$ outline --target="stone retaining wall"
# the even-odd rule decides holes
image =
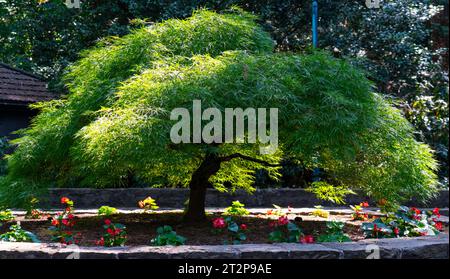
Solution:
[[[342,243],[307,244],[291,244],[287,243],[277,244],[254,244],[230,245],[180,246],[176,247],[170,246],[154,247],[150,246],[120,247],[114,248],[62,246],[58,244],[12,243],[0,243],[0,259],[61,259],[68,258],[95,259],[365,259],[372,255],[376,257],[379,250],[379,258],[384,259],[448,259],[449,251],[449,236],[442,234],[436,237],[426,237],[373,240],[365,240],[356,242]]]
[[[160,207],[179,208],[183,208],[189,193],[188,189],[146,188],[124,188],[102,189],[80,188],[60,188],[56,189],[50,189],[50,193],[43,202],[42,207],[47,208],[60,208],[60,197],[65,196],[73,199],[77,208],[95,208],[105,205],[124,208],[136,208],[137,201],[149,196],[155,199]],[[273,203],[281,206],[304,207],[312,207],[316,205],[333,206],[337,206],[331,203],[319,200],[312,194],[302,189],[274,188],[258,189],[252,196],[243,191],[237,191],[233,194],[221,193],[213,189],[208,189],[206,200],[207,207],[225,207],[230,205],[233,200],[238,200],[244,203],[248,207],[272,207]],[[448,208],[449,200],[448,190],[443,190],[438,197],[427,204],[423,204],[413,201],[408,202],[408,205],[414,206]],[[349,195],[347,199],[347,204],[357,204],[370,199],[362,195]]]

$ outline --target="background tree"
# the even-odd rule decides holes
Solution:
[[[150,184],[160,182],[165,185],[190,187],[189,205],[185,217],[186,222],[205,221],[205,197],[208,184],[223,192],[240,188],[253,192],[255,169],[265,169],[274,180],[279,177],[283,157],[308,167],[326,169],[334,185],[362,189],[368,194],[393,205],[413,196],[419,199],[431,198],[436,190],[436,164],[428,146],[414,140],[412,126],[384,99],[373,92],[373,85],[361,71],[342,60],[320,52],[305,54],[273,54],[273,40],[256,24],[253,16],[238,9],[229,14],[221,15],[207,11],[199,11],[186,20],[169,20],[151,27],[138,29],[129,35],[105,41],[84,53],[84,58],[73,65],[65,79],[71,92],[66,100],[43,103],[37,106],[43,111],[33,121],[32,127],[23,131],[23,137],[15,141],[19,148],[8,158],[8,175],[0,185],[9,192],[1,190],[1,197],[5,203],[14,190],[40,186],[56,181],[64,186],[74,180],[77,184],[101,187],[127,183],[130,174]],[[274,154],[260,155],[259,144],[173,144],[169,135],[174,122],[169,117],[171,110],[182,107],[192,110],[192,101],[200,99],[203,107],[216,107],[223,113],[226,107],[279,108],[279,147]]]

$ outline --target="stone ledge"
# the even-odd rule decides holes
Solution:
[[[49,193],[41,199],[42,203],[40,206],[46,209],[60,207],[60,197],[67,196],[75,202],[76,208],[97,208],[103,205],[125,208],[136,208],[138,201],[150,196],[155,199],[160,207],[179,208],[184,208],[184,204],[188,197],[189,190],[178,188],[112,188],[104,189],[82,188],[55,188],[49,190]],[[230,205],[233,200],[239,200],[249,207],[259,208],[264,207],[271,207],[275,204],[285,207],[289,205],[293,207],[312,207],[319,204],[326,206],[335,206],[334,204],[318,200],[315,195],[302,189],[284,188],[267,188],[263,189],[257,189],[252,196],[241,190],[237,190],[234,194],[222,193],[214,189],[208,189],[206,197],[206,207],[226,207]],[[404,204],[419,207],[430,207],[449,208],[449,190],[442,190],[438,196],[427,204],[422,204],[412,200]],[[346,200],[347,204],[356,204],[367,200],[372,204],[376,204],[363,194],[357,195],[349,195]]]
[[[213,245],[207,245],[193,246],[187,245],[175,247],[171,246],[154,247],[150,246],[116,247],[111,248],[64,246],[58,244],[44,243],[10,243],[6,242],[0,243],[0,259],[61,259],[68,258],[95,259],[365,259],[379,247],[380,259],[449,259],[449,236],[442,234],[436,237],[403,238],[395,239],[373,239],[347,243],[297,244],[288,243],[272,244]]]

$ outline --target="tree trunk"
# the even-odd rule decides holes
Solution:
[[[193,223],[206,222],[205,206],[206,190],[209,183],[209,178],[213,175],[219,171],[221,162],[216,155],[211,154],[206,156],[204,160],[199,167],[193,174],[189,185],[190,191],[189,202],[187,210],[185,213],[183,220],[186,223]]]

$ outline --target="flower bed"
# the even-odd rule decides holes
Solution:
[[[170,212],[166,213],[140,213],[118,214],[108,217],[111,222],[125,225],[127,236],[125,246],[152,245],[151,240],[156,238],[158,228],[164,226],[171,226],[176,233],[187,240],[182,244],[191,245],[215,245],[234,244],[232,237],[226,231],[221,233],[215,229],[213,221],[223,217],[220,213],[208,214],[211,222],[194,226],[186,226],[181,221],[183,212]],[[237,224],[246,225],[244,230],[241,225],[240,230],[245,232],[245,240],[238,241],[241,244],[256,244],[282,242],[288,242],[271,238],[276,230],[273,225],[275,221],[269,220],[263,215],[249,215],[235,218]],[[75,214],[74,218],[76,225],[71,229],[70,234],[79,238],[76,243],[82,246],[99,246],[99,240],[105,235],[105,217],[87,213]],[[289,242],[307,243],[317,242],[321,235],[325,235],[327,228],[327,219],[301,214],[290,214],[289,220],[299,228],[305,238],[300,238]],[[7,232],[9,227],[19,221],[23,229],[34,233],[42,243],[58,242],[51,230],[51,221],[47,220],[47,216],[43,216],[39,219],[25,219],[24,216],[19,216],[13,221],[5,222],[0,229],[0,234]],[[350,214],[330,215],[329,220],[341,221],[344,225],[343,232],[353,241],[359,241],[365,239],[364,231],[360,228],[363,221],[353,221]],[[448,224],[445,224],[442,229],[444,234],[448,233]],[[312,236],[313,240],[308,241]]]
[[[60,201],[63,206],[63,212],[46,213],[32,207],[25,215],[16,216],[10,211],[2,211],[0,231],[0,258],[29,257],[38,254],[47,257],[59,257],[59,253],[65,254],[66,248],[75,244],[77,249],[91,257],[106,247],[116,247],[125,246],[123,250],[106,250],[100,254],[100,258],[112,255],[117,258],[122,254],[126,257],[139,257],[142,249],[146,250],[145,257],[156,253],[161,257],[164,253],[157,249],[167,245],[171,247],[180,246],[192,251],[199,250],[198,257],[206,250],[218,257],[224,253],[231,257],[245,258],[250,257],[262,257],[262,253],[268,257],[283,258],[311,257],[316,258],[342,258],[345,252],[348,257],[363,257],[362,246],[368,246],[373,239],[378,246],[388,242],[389,249],[382,248],[385,257],[402,257],[404,252],[414,258],[423,254],[427,257],[448,257],[448,222],[443,222],[438,209],[426,211],[415,208],[402,207],[396,212],[384,214],[367,210],[368,203],[364,202],[351,207],[353,212],[337,214],[319,207],[309,212],[300,212],[290,207],[285,209],[278,206],[263,213],[247,210],[241,202],[235,201],[222,212],[208,212],[208,222],[187,225],[183,220],[183,212],[179,210],[171,211],[159,210],[155,200],[149,197],[137,203],[141,209],[137,212],[120,213],[117,209],[106,206],[100,207],[97,213],[75,212],[73,201],[64,196]],[[165,251],[174,258],[184,249]],[[405,237],[409,237],[409,244],[397,243]],[[36,242],[45,243],[38,246],[28,245],[24,242]],[[420,237],[429,236],[424,243]],[[151,250],[142,248],[153,246]],[[189,252],[184,257],[192,257]],[[57,252],[48,252],[55,248]]]

